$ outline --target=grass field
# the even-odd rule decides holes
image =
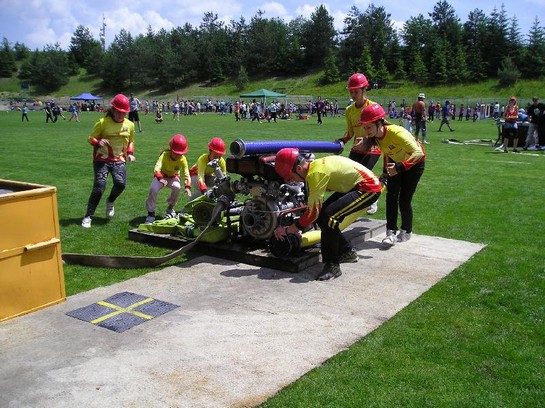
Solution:
[[[429,123],[426,170],[414,199],[414,233],[487,244],[484,249],[389,321],[350,348],[287,387],[262,406],[271,407],[543,407],[545,399],[543,377],[545,369],[545,271],[543,252],[545,213],[543,185],[545,174],[545,153],[513,154],[496,153],[491,146],[441,144],[442,137],[454,137],[459,140],[496,139],[497,129],[492,120],[473,121],[451,122],[455,132],[437,132],[439,122]],[[206,150],[206,143],[212,136],[220,136],[228,143],[239,137],[245,140],[284,139],[333,140],[343,135],[344,118],[324,118],[324,126],[317,126],[315,118],[267,123],[235,122],[234,117],[211,114],[181,118],[179,122],[168,116],[162,125],[155,124],[151,115],[142,116],[144,133],[136,133],[136,162],[128,165],[128,187],[116,203],[116,217],[108,222],[104,214],[105,196],[101,202],[91,230],[80,227],[92,183],[91,149],[87,137],[100,114],[89,112],[81,113],[81,123],[62,121],[46,124],[43,112],[30,112],[30,123],[22,123],[19,112],[0,112],[0,178],[57,186],[62,250],[68,252],[155,256],[165,254],[167,250],[128,241],[127,231],[144,220],[147,194],[157,156],[174,133],[187,135],[190,148],[187,156],[190,163]],[[65,269],[66,288],[69,295],[143,274],[150,270],[120,270],[96,269],[67,265]],[[165,209],[166,191],[159,198],[159,213]],[[384,219],[384,197],[375,218]]]

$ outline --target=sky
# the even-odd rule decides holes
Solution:
[[[343,27],[343,21],[353,4],[363,13],[372,2],[377,7],[384,7],[395,27],[401,28],[406,20],[421,14],[427,19],[437,1],[423,1],[385,0],[373,2],[361,0],[350,2],[335,0],[316,2],[305,0],[282,0],[278,1],[258,0],[232,0],[228,1],[214,0],[160,0],[156,1],[144,0],[25,0],[0,0],[0,34],[12,45],[18,42],[24,44],[32,50],[36,49],[41,50],[47,45],[59,43],[62,49],[68,50],[71,38],[77,27],[81,25],[89,29],[93,37],[99,40],[100,30],[104,21],[106,25],[105,38],[107,48],[123,27],[134,36],[146,33],[148,25],[156,32],[163,28],[168,31],[189,22],[193,27],[198,27],[205,13],[212,12],[217,15],[219,19],[228,23],[232,20],[238,21],[243,16],[247,22],[260,10],[265,11],[264,18],[280,18],[288,22],[300,16],[308,18],[322,3],[334,19],[335,28],[339,30]],[[479,9],[489,17],[495,7],[499,12],[503,3],[508,18],[517,17],[521,34],[525,37],[537,16],[540,21],[540,26],[544,27],[543,18],[545,14],[545,0],[517,0],[513,1],[497,0],[488,0],[476,3],[472,0],[446,0],[454,8],[461,23],[465,23],[470,12]]]

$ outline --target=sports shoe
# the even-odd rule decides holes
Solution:
[[[115,212],[114,203],[112,202],[107,201],[106,206],[106,215],[108,218],[112,218],[114,216]]]
[[[317,278],[317,280],[321,281],[325,281],[334,279],[338,277],[342,274],[339,264],[331,263],[326,263],[323,268],[321,273]]]
[[[178,217],[177,216],[177,214],[175,210],[173,209],[167,209],[166,213],[164,217],[164,219],[169,219]]]
[[[90,216],[87,216],[82,220],[81,225],[84,228],[91,228],[91,226],[92,220]]]
[[[367,210],[367,214],[371,215],[375,214],[378,210],[378,201],[375,201]]]
[[[151,224],[155,221],[155,217],[153,216],[148,215],[145,220],[145,224]]]
[[[359,257],[357,252],[353,249],[348,250],[350,251],[344,253],[340,255],[339,259],[339,263],[353,263],[358,262]]]
[[[397,241],[397,239],[396,234],[394,230],[387,230],[386,235],[386,236],[382,241],[383,244],[390,246],[394,246]]]
[[[405,242],[411,239],[411,233],[404,230],[400,230],[399,234],[397,236],[397,242]]]

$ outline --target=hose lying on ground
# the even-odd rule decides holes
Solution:
[[[218,200],[212,212],[210,220],[204,229],[197,238],[186,245],[166,255],[158,257],[130,256],[115,256],[69,253],[62,254],[63,263],[70,264],[97,267],[102,267],[118,269],[126,269],[156,267],[189,251],[199,242],[200,238],[206,234],[211,226],[215,224],[222,211],[226,209],[228,205],[224,200]]]

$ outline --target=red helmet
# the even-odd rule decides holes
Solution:
[[[347,87],[348,90],[354,90],[362,88],[367,88],[369,84],[367,79],[364,74],[360,73],[355,73],[349,77]]]
[[[182,155],[186,153],[188,149],[188,146],[186,138],[183,135],[179,134],[175,134],[171,139],[169,143],[171,150],[174,154],[178,154]]]
[[[117,94],[111,101],[111,103],[112,107],[113,107],[120,112],[124,113],[128,113],[130,110],[130,105],[129,100],[125,95],[121,94]]]
[[[208,144],[208,148],[213,152],[217,154],[224,155],[226,151],[226,148],[225,143],[222,139],[218,137],[213,137]]]
[[[383,119],[387,116],[383,108],[380,104],[372,104],[367,106],[362,110],[359,123],[365,125],[376,122],[378,120]]]
[[[294,167],[298,159],[299,155],[299,150],[296,148],[283,148],[276,153],[275,164],[275,169],[278,174],[285,180],[283,181],[288,181],[291,176]]]

